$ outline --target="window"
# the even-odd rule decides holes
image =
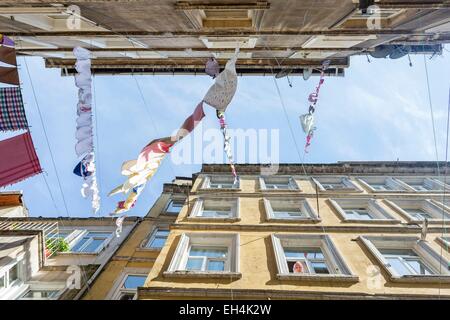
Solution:
[[[207,198],[198,198],[195,203],[193,207],[192,211],[190,215],[191,218],[212,219],[221,219],[234,220],[239,219],[239,199],[229,199]]]
[[[261,190],[272,191],[282,191],[299,190],[298,184],[296,182],[292,177],[266,176],[268,177],[261,177],[259,178],[260,188]]]
[[[143,286],[147,277],[147,275],[127,274],[123,279],[120,286],[119,287],[119,292],[116,294],[115,299],[118,300],[133,300],[136,298],[137,292],[137,288]]]
[[[229,271],[228,251],[228,247],[219,247],[197,246],[192,246],[189,250],[188,256],[185,269],[189,271],[189,270],[198,271]]]
[[[320,221],[315,211],[306,199],[290,198],[264,198],[264,204],[267,216],[267,220],[288,222],[291,221],[293,222],[298,221],[307,221],[316,222]]]
[[[96,253],[103,249],[106,244],[112,237],[112,232],[86,232],[84,236],[83,236],[72,246],[71,251],[81,253]]]
[[[59,291],[57,290],[40,290],[30,289],[18,299],[28,300],[31,299],[36,299],[40,300],[45,299],[55,299],[58,297]]]
[[[360,192],[364,191],[355,183],[348,178],[344,177],[317,177],[311,178],[321,192],[331,191],[336,192]]]
[[[426,193],[435,192],[442,192],[444,188],[445,184],[437,179],[430,178],[426,177],[398,177],[400,178],[395,178],[398,182],[402,184],[412,191],[419,192],[428,192]]]
[[[25,278],[22,275],[23,270],[22,266],[23,260],[19,261],[13,261],[7,265],[2,267],[0,270],[0,300],[2,296],[2,291],[8,292],[8,289],[21,286],[23,283],[22,278]]]
[[[240,188],[240,179],[235,179],[234,177],[230,176],[208,176],[206,177],[205,177],[202,184],[201,189],[220,189],[239,190]]]
[[[420,257],[411,249],[380,249],[380,252],[386,260],[395,271],[395,272],[401,276],[406,275],[429,275],[435,273],[428,267],[427,267]]]
[[[362,177],[357,180],[364,186],[372,192],[403,192],[408,191],[408,187],[397,180],[390,177]]]
[[[283,235],[277,234],[272,236],[272,240],[274,248],[278,270],[278,278],[282,280],[297,280],[301,279],[308,280],[316,280],[320,281],[324,279],[339,281],[358,281],[358,277],[353,275],[338,252],[328,235]]]
[[[238,278],[241,276],[239,272],[238,254],[239,246],[239,236],[236,234],[216,234],[190,233],[188,234],[182,234],[176,250],[168,269],[164,274],[166,276],[183,276],[228,277],[232,276]]]
[[[378,261],[381,265],[390,275],[392,281],[408,281],[439,282],[450,282],[450,272],[447,267],[448,263],[424,241],[419,241],[419,237],[383,236],[363,236],[359,238],[362,242]]]
[[[353,199],[352,198],[348,199],[330,199],[329,201],[333,207],[340,217],[345,222],[356,222],[379,223],[399,223],[400,221],[393,218],[379,200],[371,199],[362,199],[358,198]]]
[[[185,200],[183,199],[171,199],[169,202],[165,211],[166,214],[177,215],[178,215],[184,205]]]
[[[441,223],[443,219],[447,220],[450,219],[450,215],[448,209],[444,207],[440,206],[434,202],[429,200],[390,199],[392,200],[384,200],[390,207],[403,216],[411,222],[421,222],[426,219],[431,223]]]
[[[165,229],[161,229],[157,228],[153,233],[150,238],[145,247],[150,248],[157,249],[161,249],[164,245],[167,239],[170,232],[169,230]]]

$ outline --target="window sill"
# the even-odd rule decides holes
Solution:
[[[302,218],[294,219],[276,218],[269,218],[268,217],[267,222],[274,223],[320,223],[321,221],[321,219],[313,218]]]
[[[69,251],[67,252],[57,252],[57,255],[67,256],[70,255],[75,255],[80,256],[78,255],[94,256],[98,255],[103,251],[95,252],[73,252]]]
[[[188,222],[189,221],[206,222],[220,222],[225,223],[234,222],[238,222],[242,220],[239,217],[223,218],[202,217],[187,217]]]
[[[186,271],[180,270],[178,271],[167,271],[163,273],[163,276],[167,278],[211,278],[232,279],[240,279],[243,275],[239,272],[214,272],[192,271]]]
[[[450,283],[450,275],[430,275],[426,276],[414,275],[406,275],[404,276],[391,276],[391,278],[390,278],[392,282],[415,283]]]
[[[369,224],[400,224],[401,222],[400,220],[394,219],[377,219],[367,220],[349,219],[343,219],[342,222],[347,223]]]
[[[441,225],[445,222],[446,223],[450,220],[444,219],[446,220],[438,219],[428,219],[428,223],[430,224]],[[418,225],[422,226],[423,224],[423,220],[408,219],[408,224],[413,225]]]
[[[343,188],[339,189],[331,189],[319,190],[319,193],[363,193],[363,190],[359,190],[354,188]]]
[[[277,279],[282,280],[298,280],[305,281],[326,282],[330,281],[335,282],[359,282],[359,277],[355,275],[349,275],[335,274],[323,275],[301,274],[277,274]]]
[[[259,192],[275,193],[279,192],[280,193],[290,193],[294,192],[298,193],[303,191],[299,189],[258,189]]]

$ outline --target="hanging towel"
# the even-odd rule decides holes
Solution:
[[[14,85],[20,85],[18,72],[16,67],[6,67],[0,66],[0,82],[2,83]]]
[[[4,46],[14,47],[15,44],[13,40],[8,37],[4,35],[0,35],[0,44]]]
[[[15,66],[17,65],[16,56],[16,52],[14,48],[7,47],[3,46],[0,46],[0,61],[10,65],[14,65]]]
[[[25,112],[21,93],[20,88],[16,87],[8,87],[4,88],[0,88],[0,131],[15,130],[28,129],[28,125]]]
[[[6,186],[15,183],[32,176],[41,173],[42,171],[31,137],[30,132],[25,133],[2,141],[0,141],[0,187]]]

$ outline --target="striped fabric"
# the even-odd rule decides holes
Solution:
[[[3,88],[0,88],[0,131],[28,129],[28,125],[25,112],[24,107],[22,96],[20,88],[16,87],[7,87]]]

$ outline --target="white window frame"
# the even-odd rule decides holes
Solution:
[[[94,255],[98,254],[106,248],[110,243],[112,241],[114,232],[107,230],[89,230],[85,229],[83,230],[75,230],[67,237],[71,238],[69,242],[70,250],[69,252],[64,252],[61,254],[66,254],[87,255]],[[85,252],[73,251],[73,249],[87,234],[92,232],[93,233],[110,233],[110,236],[104,240],[104,242],[97,248],[95,252]],[[92,237],[89,241],[84,244],[81,248],[86,248],[92,241]]]
[[[360,177],[356,178],[357,181],[372,193],[401,193],[408,192],[411,190],[406,186],[398,182],[398,181],[391,177],[379,176],[369,176],[367,177]],[[392,186],[393,190],[377,190],[372,187],[371,184],[384,184],[388,186]]]
[[[38,282],[40,283],[30,283],[26,289],[16,298],[19,300],[58,300],[61,296],[65,290],[65,283],[61,283],[60,285],[55,286],[55,283],[42,283]],[[55,297],[49,298],[26,298],[23,296],[29,292],[30,291],[57,291],[57,293]]]
[[[440,193],[444,192],[444,186],[447,191],[450,187],[443,182],[435,178],[425,177],[408,177],[395,177],[394,179],[400,184],[412,192],[423,193]],[[429,190],[417,190],[411,185],[420,184],[428,186],[433,189]]]
[[[5,265],[0,268],[0,275],[5,277],[5,287],[0,290],[0,299],[12,299],[23,291],[25,284],[26,279],[27,281],[27,272],[26,267],[24,264],[25,253],[21,253],[14,259]],[[17,279],[10,283],[9,278],[9,273],[12,268],[16,266],[17,264]]]
[[[227,221],[231,222],[240,220],[240,198],[208,198],[200,197],[195,200],[193,207],[189,216],[189,219],[201,220],[206,221]],[[209,205],[219,207],[230,208],[230,213],[229,217],[205,217],[201,215],[205,207]]]
[[[131,289],[126,289],[122,288],[126,280],[129,275],[139,276],[143,276],[147,277],[151,269],[149,268],[132,268],[126,267],[128,268],[124,268],[120,275],[116,279],[111,289],[108,294],[105,298],[105,300],[119,300],[121,295],[125,293],[135,293],[134,300],[137,298],[137,290]]]
[[[238,279],[242,276],[239,269],[239,234],[232,234],[228,233],[224,234],[218,233],[182,233],[180,237],[177,247],[167,270],[162,274],[166,277],[193,277],[216,278],[225,278]],[[184,270],[187,262],[189,251],[192,246],[208,247],[228,247],[228,255],[229,263],[227,266],[230,270],[222,271],[192,271]]]
[[[207,265],[210,260],[219,261],[223,261],[224,263],[224,272],[229,272],[230,270],[230,253],[232,249],[230,245],[222,246],[199,245],[190,245],[187,251],[186,257],[183,260],[182,265],[185,267],[182,269],[186,270],[187,264],[189,260],[189,258],[198,259],[202,259],[202,266],[200,272],[211,272],[210,270],[206,270]],[[225,248],[227,249],[227,253],[225,258],[210,258],[206,256],[192,256],[191,257],[190,252],[193,247],[208,248],[212,249],[213,250],[219,248]]]
[[[301,234],[296,235],[290,234],[272,234],[271,237],[278,271],[277,278],[280,280],[294,280],[317,281],[357,282],[359,281],[358,276],[354,275],[338,251],[331,239],[328,235],[317,235],[313,234],[309,235]],[[293,273],[289,272],[288,266],[284,252],[284,247],[312,248],[319,247],[324,255],[330,274]]]
[[[267,220],[273,222],[309,222],[316,223],[321,221],[316,212],[310,204],[306,199],[288,198],[272,198],[263,198],[266,215]],[[287,208],[292,208],[293,210],[297,210],[302,213],[303,216],[294,218],[277,218],[274,214],[274,207],[276,208],[279,202],[285,203]]]
[[[235,179],[232,175],[223,176],[209,175],[204,177],[200,188],[201,191],[218,191],[216,190],[225,191],[240,191],[241,189],[240,182],[240,178]],[[215,179],[224,181],[224,183],[231,183],[233,186],[230,188],[215,188],[211,187],[211,185]]]
[[[336,177],[325,176],[321,177],[311,177],[312,180],[318,188],[320,192],[344,193],[353,192],[357,192],[359,193],[364,191],[359,185],[351,180],[347,177]],[[345,187],[334,189],[328,189],[323,186],[327,184],[341,184]]]
[[[284,192],[301,191],[301,189],[295,178],[292,176],[261,176],[257,179],[259,180],[259,187],[260,191],[269,192]],[[285,179],[287,179],[287,183],[288,189],[267,189],[266,185],[269,184],[284,184],[286,183]],[[270,181],[266,182],[266,180],[267,179]]]
[[[141,244],[141,248],[147,250],[157,251],[161,251],[164,247],[170,234],[169,226],[155,226],[152,230],[150,234]],[[158,230],[159,232],[160,230],[164,230],[169,231],[169,235],[168,235],[164,244],[162,247],[151,247],[150,245],[152,241],[156,238]]]
[[[381,223],[386,224],[396,224],[401,223],[401,220],[394,218],[382,205],[381,201],[377,199],[365,199],[357,198],[351,199],[338,198],[334,199],[327,199],[333,209],[336,211],[339,217],[343,222],[354,223],[360,223],[377,224]],[[372,219],[370,220],[365,220],[359,219],[349,218],[345,210],[350,210],[353,208],[358,208],[361,207],[365,207]]]
[[[448,269],[448,261],[443,257],[441,258],[439,254],[432,249],[425,241],[420,241],[420,238],[416,237],[390,236],[359,236],[358,238],[375,258],[378,262],[389,275],[392,282],[422,282],[439,283],[441,282],[450,283],[450,272]],[[435,272],[443,271],[443,274],[425,275],[406,275],[400,276],[395,270],[387,261],[379,250],[380,249],[411,249],[421,258],[424,264]]]
[[[172,216],[178,216],[181,212],[186,200],[186,198],[176,197],[171,197],[167,202],[167,203],[163,211],[164,214]],[[168,210],[171,204],[175,202],[182,203],[180,210],[178,213],[173,212],[169,211]]]
[[[404,209],[409,209],[408,207],[412,207],[411,209],[420,209],[424,211],[434,218],[428,219],[428,222],[432,224],[439,224],[443,222],[442,215],[442,208],[434,202],[429,199],[423,199],[419,200],[415,199],[385,199],[384,202],[388,205],[394,210],[408,220],[409,223],[423,223],[423,220],[417,219],[410,214]],[[450,213],[445,206],[444,209],[444,220],[450,220]]]

